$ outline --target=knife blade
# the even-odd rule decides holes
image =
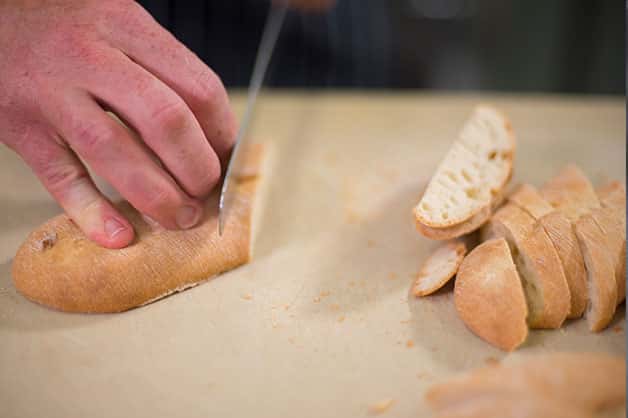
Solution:
[[[234,166],[238,165],[239,152],[243,141],[246,136],[247,129],[250,123],[258,94],[262,86],[268,65],[272,56],[287,10],[287,4],[275,5],[271,3],[270,10],[266,20],[260,43],[258,48],[255,62],[249,85],[247,96],[247,105],[237,133],[236,139],[227,168],[221,191],[219,202],[218,228],[219,232],[219,236],[222,236],[225,221],[228,214],[228,207],[230,203],[230,192],[231,176]]]

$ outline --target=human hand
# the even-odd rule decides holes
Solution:
[[[225,161],[235,140],[236,124],[222,82],[203,62],[157,23],[141,6],[130,0],[4,0],[0,5],[0,140],[17,152],[33,170],[45,187],[89,238],[106,247],[121,248],[133,241],[134,232],[131,225],[96,188],[80,158],[109,183],[138,210],[168,229],[189,228],[199,221],[202,214],[201,200],[216,186],[221,174],[221,160]],[[111,110],[136,132],[136,136],[104,111]]]

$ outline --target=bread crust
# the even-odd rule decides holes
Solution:
[[[575,224],[575,230],[581,251],[583,255],[587,272],[587,280],[589,295],[589,305],[585,315],[591,331],[597,332],[603,330],[611,321],[614,315],[617,303],[617,286],[615,278],[615,272],[612,259],[606,247],[606,241],[601,230],[591,215],[587,214],[581,217]]]
[[[457,272],[467,252],[466,244],[459,240],[453,240],[442,244],[425,260],[418,274],[412,289],[413,296],[420,297],[432,294],[444,286]]]
[[[234,197],[222,238],[217,235],[217,213],[218,193],[206,201],[204,218],[198,226],[185,231],[155,230],[143,220],[140,214],[127,203],[116,205],[131,223],[136,231],[136,241],[126,248],[115,250],[104,248],[87,239],[74,223],[65,215],[57,216],[33,231],[19,249],[12,265],[12,275],[17,290],[31,300],[54,309],[70,312],[120,312],[145,304],[177,291],[193,286],[211,277],[248,262],[250,255],[250,230],[251,215],[257,180],[251,173],[260,167],[247,166],[245,178],[234,178]],[[249,152],[262,153],[261,147],[254,147]]]
[[[625,226],[625,214],[620,214],[614,208],[606,207],[593,209],[590,214],[600,229],[606,244],[606,249],[613,263],[617,288],[617,306],[625,299],[626,286],[625,267],[625,247],[626,243]]]
[[[507,200],[525,211],[536,220],[543,216],[552,212],[555,210],[546,200],[542,198],[537,189],[533,186],[529,184],[523,184],[518,187],[508,196]]]
[[[454,291],[454,303],[459,316],[468,328],[481,338],[493,345],[505,351],[511,351],[523,343],[527,337],[528,329],[526,318],[528,312],[524,294],[516,268],[512,260],[508,246],[504,239],[497,239],[484,242],[469,253],[462,263],[458,271]]]
[[[574,164],[569,164],[562,169],[557,175],[546,182],[540,189],[541,196],[555,208],[561,210],[571,222],[575,222],[583,215],[587,213],[592,209],[600,206],[599,200],[591,183],[582,170]]]
[[[504,237],[510,246],[514,259],[523,282],[529,309],[528,324],[533,328],[557,328],[561,326],[570,310],[571,303],[569,289],[560,259],[551,241],[541,225],[537,224],[533,218],[517,206],[509,203],[498,210],[491,220],[483,233],[485,237]]]
[[[587,305],[588,297],[586,271],[583,258],[577,238],[571,223],[564,214],[558,211],[555,211],[540,218],[539,222],[544,229],[552,243],[561,261],[570,293],[571,303],[568,318],[578,318],[583,315]]]
[[[436,410],[445,410],[449,407],[459,405],[488,396],[497,398],[520,397],[526,398],[535,397],[548,399],[591,412],[606,408],[619,406],[626,403],[626,385],[625,381],[626,365],[624,358],[602,353],[549,353],[523,356],[515,360],[507,360],[499,364],[476,369],[433,386],[426,393],[426,400]]]

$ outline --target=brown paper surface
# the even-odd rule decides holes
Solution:
[[[625,116],[623,99],[546,96],[496,96],[401,94],[319,94],[307,92],[261,95],[251,133],[257,140],[269,143],[270,153],[258,202],[252,263],[192,289],[127,313],[111,315],[62,314],[30,303],[15,292],[10,280],[10,260],[29,231],[59,211],[32,174],[7,148],[0,149],[0,412],[1,417],[72,417],[241,416],[358,417],[370,415],[369,406],[391,398],[393,402],[383,415],[391,417],[426,416],[422,393],[433,381],[506,355],[472,335],[455,315],[451,287],[431,297],[416,300],[408,291],[421,262],[435,245],[414,231],[411,209],[475,103],[492,102],[508,114],[519,139],[514,180],[539,184],[568,161],[578,163],[594,181],[625,178]],[[526,345],[514,354],[561,350],[581,350],[626,353],[623,304],[612,325],[602,333],[590,334],[584,320],[570,321],[559,331],[532,331]],[[245,97],[235,93],[233,101],[241,116]]]

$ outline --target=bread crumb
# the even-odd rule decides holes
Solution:
[[[375,246],[375,241],[370,239],[367,242],[367,247],[371,248]]]
[[[615,333],[619,333],[623,331],[623,327],[619,325],[618,325],[614,327],[613,330]]]
[[[431,379],[433,376],[428,372],[420,372],[415,376],[420,379]]]
[[[390,280],[394,280],[398,278],[398,275],[396,273],[392,272],[388,274],[388,279]]]
[[[319,297],[315,297],[314,299],[313,297],[313,302],[315,303],[319,303],[321,300],[321,298]]]
[[[290,304],[285,304],[283,307],[286,311],[290,309],[291,305],[290,307]]]
[[[353,287],[355,285],[355,281],[351,280],[348,284],[349,287]]]
[[[373,404],[369,407],[370,412],[374,414],[380,414],[386,412],[392,405],[394,401],[392,398],[387,398]]]
[[[326,297],[330,295],[332,293],[329,291],[321,291],[320,293],[320,297]]]
[[[333,304],[329,306],[332,311],[338,311],[340,308],[341,307],[337,304]]]
[[[500,362],[500,360],[495,357],[494,357],[490,356],[492,357],[487,357],[484,361],[487,365],[494,366],[499,364]]]
[[[345,315],[341,315],[338,319],[339,324],[340,323],[344,321],[345,319]]]
[[[411,348],[415,345],[414,344],[413,340],[407,340],[406,345],[407,348]]]
[[[293,344],[295,343],[295,339],[293,337],[289,337],[291,338],[288,338],[289,343]]]
[[[253,296],[251,294],[247,293],[248,294],[241,295],[241,298],[245,300],[252,300],[253,298]]]
[[[400,323],[402,324],[406,324],[410,323],[411,319],[407,319],[405,320],[401,320]]]

